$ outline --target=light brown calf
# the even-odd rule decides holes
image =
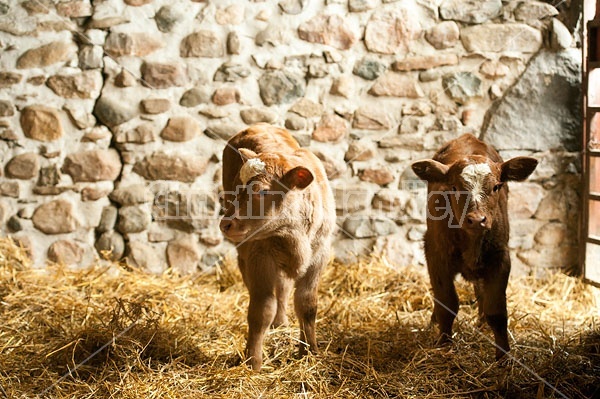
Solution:
[[[262,366],[262,346],[266,329],[287,323],[286,308],[291,288],[295,287],[294,299],[295,311],[300,324],[300,356],[306,354],[307,349],[314,352],[317,348],[315,325],[317,309],[317,290],[321,271],[329,260],[332,235],[335,227],[335,207],[332,193],[323,167],[319,159],[309,151],[301,148],[292,136],[286,130],[266,124],[257,124],[239,133],[230,139],[223,153],[223,179],[225,214],[220,224],[220,228],[224,235],[237,246],[239,268],[249,293],[248,323],[249,327],[246,354],[253,369],[260,370]]]

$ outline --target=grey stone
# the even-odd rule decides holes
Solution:
[[[387,68],[385,64],[377,60],[372,58],[364,57],[356,63],[353,69],[353,73],[358,76],[364,79],[369,80],[374,80],[378,78]]]
[[[20,194],[20,190],[19,183],[17,182],[10,182],[6,181],[4,182],[0,182],[0,196],[6,197],[17,198],[18,198]]]
[[[105,206],[102,211],[100,221],[96,228],[96,232],[101,234],[110,231],[114,229],[117,219],[118,211],[116,207],[112,206]]]
[[[133,119],[137,114],[137,108],[130,102],[126,102],[124,99],[118,98],[112,95],[102,94],[96,103],[94,110],[94,114],[99,121],[109,127],[113,127]]]
[[[542,47],[542,35],[540,31],[524,24],[510,23],[506,24],[488,24],[471,26],[462,29],[460,35],[463,45],[467,51],[476,53],[479,52],[512,52],[510,51],[529,53],[535,53]]]
[[[337,210],[342,212],[344,215],[348,213],[368,208],[373,198],[373,191],[367,186],[352,184],[348,184],[333,188],[335,200]]]
[[[349,0],[348,3],[348,7],[351,12],[362,12],[367,11],[373,9],[377,6],[377,1],[375,0]]]
[[[241,79],[245,78],[249,76],[251,72],[249,68],[241,64],[237,64],[228,62],[221,65],[217,70],[214,76],[214,81],[227,82],[235,82]]]
[[[538,20],[556,16],[559,14],[558,10],[550,4],[545,3],[541,1],[530,0],[528,1],[520,2],[517,6],[514,11],[515,19],[519,21],[528,22],[534,20]]]
[[[378,255],[383,256],[393,265],[400,270],[406,266],[425,265],[424,253],[421,242],[407,241],[405,232],[402,232],[377,238],[373,250],[374,253]],[[426,273],[425,267],[422,273]]]
[[[149,212],[141,207],[137,206],[127,206],[119,209],[116,229],[123,234],[136,233],[142,232],[148,228],[152,220],[152,218]]]
[[[300,116],[295,114],[289,114],[286,119],[285,123],[285,127],[288,129],[297,131],[299,130],[303,130],[307,128],[307,122],[306,118]]]
[[[267,123],[271,123],[275,122],[278,118],[278,114],[275,112],[267,108],[248,108],[240,111],[240,116],[244,123],[250,125],[262,122]]]
[[[155,21],[158,29],[162,32],[166,33],[170,32],[183,16],[179,11],[177,11],[176,7],[172,5],[166,5],[161,7],[155,15]]]
[[[194,107],[201,104],[205,104],[210,102],[211,97],[212,93],[209,87],[194,87],[184,93],[180,100],[180,105],[187,107]]]
[[[263,46],[269,44],[274,47],[289,45],[294,38],[294,32],[288,27],[284,25],[276,24],[269,24],[267,28],[258,33],[255,38],[255,43],[259,46]]]
[[[8,228],[11,232],[18,232],[23,230],[23,224],[22,219],[15,215],[13,215],[8,219],[6,224]]]
[[[502,11],[502,0],[444,0],[440,7],[440,15],[443,19],[452,20],[473,24],[480,24],[496,17],[500,15]]]
[[[13,116],[14,114],[14,108],[13,104],[9,101],[4,100],[0,100],[0,117],[4,117]]]
[[[127,206],[140,204],[150,202],[153,200],[153,196],[151,192],[147,189],[145,185],[141,184],[134,184],[124,187],[120,187],[112,192],[109,196],[111,200],[123,206]]]
[[[304,9],[307,4],[308,4],[309,0],[283,0],[279,2],[279,6],[283,12],[288,14],[295,15],[300,14]]]
[[[395,223],[391,220],[385,217],[381,216],[357,215],[351,215],[344,222],[342,232],[350,238],[368,238],[388,235],[394,233],[397,229]]]
[[[566,149],[570,151],[579,151],[580,145],[581,119],[580,115],[581,93],[581,52],[575,48],[556,53],[543,50],[529,62],[527,69],[516,84],[507,91],[492,114],[488,115],[487,121],[482,128],[482,138],[499,150],[520,149],[527,149],[535,151],[543,151],[551,149]],[[543,125],[543,135],[538,133]]]
[[[556,51],[560,51],[565,49],[570,48],[573,42],[573,37],[569,29],[559,20],[553,17],[552,21],[550,33],[550,45],[552,49]]]
[[[71,120],[77,128],[82,129],[91,128],[95,126],[97,122],[95,117],[86,109],[76,105],[67,103],[62,107],[67,113]]]
[[[153,216],[156,221],[165,222],[168,227],[185,232],[192,232],[204,229],[208,227],[214,222],[214,218],[218,201],[213,192],[202,192],[198,190],[184,191],[176,191],[172,190],[156,198],[153,204]]]
[[[230,32],[227,37],[227,44],[226,42],[227,50],[228,54],[233,54],[231,55],[240,54],[240,42],[239,35],[235,32]]]
[[[412,241],[416,241],[420,242],[423,241],[426,230],[426,226],[421,225],[417,225],[410,228],[407,234],[407,238]]]
[[[343,264],[353,264],[371,254],[373,248],[374,240],[370,238],[368,239],[350,239],[339,237],[334,240],[333,244],[334,260]]]
[[[447,95],[459,104],[463,104],[474,98],[478,98],[483,96],[482,82],[477,76],[470,72],[457,72],[455,73],[445,75],[442,80],[444,91]]]
[[[356,129],[375,130],[387,130],[391,128],[391,122],[388,114],[385,110],[369,106],[367,107],[360,107],[355,112],[352,127]]]
[[[151,142],[156,139],[156,133],[154,125],[151,123],[143,123],[132,129],[124,129],[118,130],[115,134],[115,141],[118,143],[122,143],[143,144]]]
[[[79,66],[82,70],[99,69],[103,67],[103,50],[101,46],[87,45],[81,45],[79,53]]]
[[[260,96],[265,105],[279,104],[292,102],[295,98],[303,97],[305,92],[305,81],[300,76],[284,71],[269,71],[262,75],[259,79]]]
[[[107,231],[100,236],[95,243],[95,247],[98,253],[105,259],[113,261],[117,261],[121,259],[124,253],[125,249],[125,243],[123,237],[119,233],[112,231]]]
[[[202,270],[206,272],[213,272],[217,265],[222,264],[227,254],[222,251],[209,250],[204,253],[201,258],[201,266]]]
[[[227,140],[237,133],[244,129],[244,126],[235,122],[224,121],[216,121],[214,122],[210,122],[204,132],[207,136],[216,139]]]
[[[147,156],[142,160],[135,163],[133,171],[148,180],[170,180],[186,182],[192,182],[205,171],[208,160],[200,157],[187,155],[169,155],[162,152],[157,152]]]

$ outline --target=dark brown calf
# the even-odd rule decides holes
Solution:
[[[508,246],[509,232],[509,221],[507,211],[508,188],[506,182],[511,180],[520,181],[526,179],[537,167],[537,160],[530,157],[517,157],[504,162],[492,147],[469,134],[465,134],[442,147],[431,159],[418,161],[412,164],[412,168],[417,175],[428,183],[427,231],[425,235],[425,254],[435,302],[431,320],[439,324],[440,332],[437,342],[438,346],[447,342],[451,339],[452,325],[459,307],[459,303],[454,284],[454,278],[459,273],[473,283],[481,322],[485,319],[493,331],[496,347],[496,360],[502,358],[509,350],[507,327],[506,289],[511,266]]]
[[[331,241],[335,225],[335,208],[333,196],[323,167],[319,159],[309,151],[301,148],[286,130],[265,124],[257,124],[239,133],[229,140],[223,154],[223,183],[226,212],[220,224],[222,233],[237,246],[239,268],[250,297],[248,312],[248,335],[246,355],[253,370],[260,370],[262,365],[262,346],[265,332],[269,327],[287,324],[286,308],[291,289],[295,286],[294,299],[295,311],[300,324],[300,355],[306,354],[307,348],[314,352],[317,348],[315,325],[317,310],[317,289],[321,271],[329,260]]]

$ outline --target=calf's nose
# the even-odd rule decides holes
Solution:
[[[222,219],[220,223],[220,229],[223,233],[227,233],[231,228],[233,224],[233,221],[231,220],[226,219]]]
[[[471,213],[467,215],[466,220],[469,227],[485,227],[487,219],[486,216],[479,213]]]

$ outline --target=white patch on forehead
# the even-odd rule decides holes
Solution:
[[[472,197],[476,202],[480,202],[483,198],[483,189],[486,177],[491,174],[491,170],[490,166],[486,163],[481,163],[479,164],[471,164],[466,166],[461,173],[462,178],[468,186],[471,192]]]
[[[258,158],[253,158],[246,161],[241,168],[239,173],[240,179],[245,186],[249,180],[256,176],[260,174],[264,174],[266,171],[266,165],[263,161]]]

